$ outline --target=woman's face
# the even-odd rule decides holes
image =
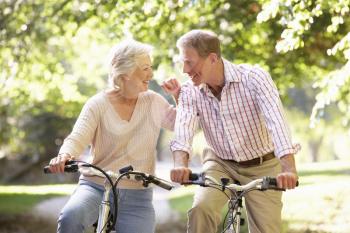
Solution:
[[[134,91],[138,93],[143,92],[148,90],[149,82],[152,78],[153,76],[153,72],[151,60],[149,56],[147,55],[146,55],[139,58],[138,57],[136,69],[129,75],[129,79],[127,83],[127,87],[130,91]]]

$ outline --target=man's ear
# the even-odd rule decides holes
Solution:
[[[209,55],[210,63],[213,64],[217,62],[219,60],[217,54],[215,53],[210,53]]]

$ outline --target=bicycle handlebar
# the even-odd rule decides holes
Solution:
[[[118,179],[118,177],[124,176],[128,176],[130,179],[130,175],[134,175],[134,179],[138,181],[142,181],[144,186],[147,187],[149,183],[152,183],[162,188],[168,190],[170,190],[175,187],[170,183],[170,182],[149,174],[137,171],[133,171],[133,167],[130,165],[119,170],[119,174],[111,171],[106,172],[110,177],[114,179]],[[87,167],[91,170],[88,171],[94,175],[101,177],[105,177],[105,175],[100,171],[92,167],[91,167],[89,163],[83,163],[78,161],[70,160],[71,161],[66,161],[64,168],[64,172],[75,173],[73,172],[78,172],[80,167]],[[49,166],[45,166],[43,170],[45,174],[50,174],[51,172],[49,168],[51,167]]]
[[[261,190],[262,191],[270,189],[275,190],[281,191],[285,191],[285,189],[280,188],[277,186],[277,182],[276,178],[266,176],[259,179],[254,180],[244,185],[237,184],[231,183],[233,184],[227,184],[229,183],[229,179],[223,178],[221,178],[221,182],[219,182],[215,179],[202,173],[196,174],[198,173],[191,173],[189,178],[190,182],[181,183],[184,184],[190,184],[199,185],[205,187],[214,187],[218,188],[219,187],[223,190],[228,189],[232,191],[245,191],[253,189]],[[298,180],[296,186],[300,184],[299,183]]]
[[[79,169],[78,163],[76,161],[70,160],[65,162],[64,172],[70,173],[74,173],[78,171]],[[46,174],[51,174],[52,172],[50,170],[50,166],[46,166],[43,168],[43,172]]]

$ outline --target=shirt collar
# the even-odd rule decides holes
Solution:
[[[241,73],[239,71],[238,67],[234,64],[230,62],[225,59],[223,59],[224,68],[225,84],[229,83],[230,82],[240,82],[241,80]]]
[[[225,86],[227,83],[234,82],[240,82],[241,80],[241,74],[239,71],[237,66],[223,58],[224,72]],[[200,90],[205,92],[206,93],[211,93],[207,84],[203,83],[198,86],[198,87]]]

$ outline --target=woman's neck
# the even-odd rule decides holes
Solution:
[[[124,91],[120,89],[114,89],[108,92],[114,96],[113,100],[114,99],[117,102],[121,104],[132,105],[136,104],[138,97],[138,95],[132,94],[134,95],[128,94]]]

